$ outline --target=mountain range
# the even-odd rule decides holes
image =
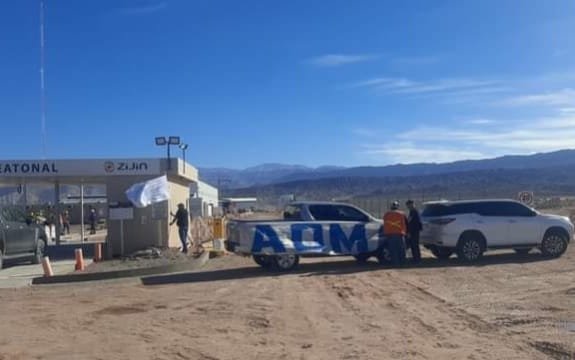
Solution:
[[[199,171],[201,180],[223,189],[236,189],[323,179],[360,178],[370,178],[426,176],[455,173],[461,173],[485,170],[512,170],[541,169],[557,167],[575,167],[575,150],[561,150],[553,152],[530,155],[503,156],[491,159],[479,160],[467,160],[448,163],[430,163],[400,164],[385,166],[370,166],[348,167],[327,166],[312,168],[299,165],[265,164],[241,170],[222,168],[200,168]]]

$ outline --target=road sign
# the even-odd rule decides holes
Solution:
[[[525,191],[523,191],[519,193],[518,197],[519,199],[523,204],[530,205],[533,203],[534,195],[533,197],[533,192]]]

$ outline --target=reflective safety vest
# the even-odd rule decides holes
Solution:
[[[398,235],[405,236],[407,233],[407,229],[406,218],[405,214],[401,211],[397,210],[387,211],[383,218],[384,224],[384,235]]]

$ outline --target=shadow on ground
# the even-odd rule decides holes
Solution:
[[[398,269],[390,266],[383,266],[374,261],[362,265],[346,257],[342,257],[342,261],[314,262],[300,264],[297,269],[287,272],[274,272],[261,268],[256,265],[249,267],[185,273],[140,278],[144,285],[159,285],[198,282],[206,282],[228,280],[237,280],[249,278],[294,275],[299,275],[304,277],[330,275],[341,275],[381,270],[393,269],[402,271],[412,269],[429,269],[455,267],[481,267],[505,264],[523,264],[553,260],[536,253],[524,255],[513,254],[496,254],[483,257],[480,261],[473,263],[464,263],[455,258],[443,261],[432,258],[424,258],[420,264],[413,264],[409,263]]]

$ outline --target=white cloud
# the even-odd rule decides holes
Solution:
[[[361,54],[328,54],[316,57],[315,57],[306,61],[310,64],[320,67],[335,67],[349,64],[358,63],[376,60],[379,57],[375,55]]]
[[[495,121],[490,119],[481,118],[477,118],[475,119],[471,119],[466,121],[466,123],[473,125],[487,125],[495,123]]]
[[[427,81],[417,81],[405,78],[379,77],[362,81],[351,85],[353,87],[365,87],[370,88],[382,94],[395,95],[428,96],[432,95],[453,96],[465,96],[506,92],[512,90],[508,87],[501,86],[500,82],[491,80],[482,80],[463,78],[446,78]]]
[[[543,118],[527,121],[514,121],[508,122],[496,121],[497,126],[488,128],[480,127],[458,126],[433,127],[421,126],[402,133],[382,144],[374,144],[362,145],[361,153],[370,155],[388,163],[393,162],[407,163],[422,162],[447,162],[465,159],[476,159],[509,154],[529,154],[575,148],[575,115],[563,116],[552,118]]]
[[[363,154],[374,157],[388,159],[392,162],[403,163],[408,163],[433,162],[437,163],[450,162],[459,160],[487,158],[489,156],[478,151],[468,151],[455,148],[436,146],[423,146],[410,142],[403,143],[376,145],[368,145],[364,147]]]
[[[164,9],[168,6],[167,2],[163,1],[163,2],[143,4],[143,5],[118,9],[118,12],[125,15],[142,15],[154,13],[160,11]]]
[[[566,88],[558,91],[534,94],[511,97],[500,102],[501,105],[516,106],[542,106],[540,105],[551,106],[575,105],[575,90],[570,88]]]

